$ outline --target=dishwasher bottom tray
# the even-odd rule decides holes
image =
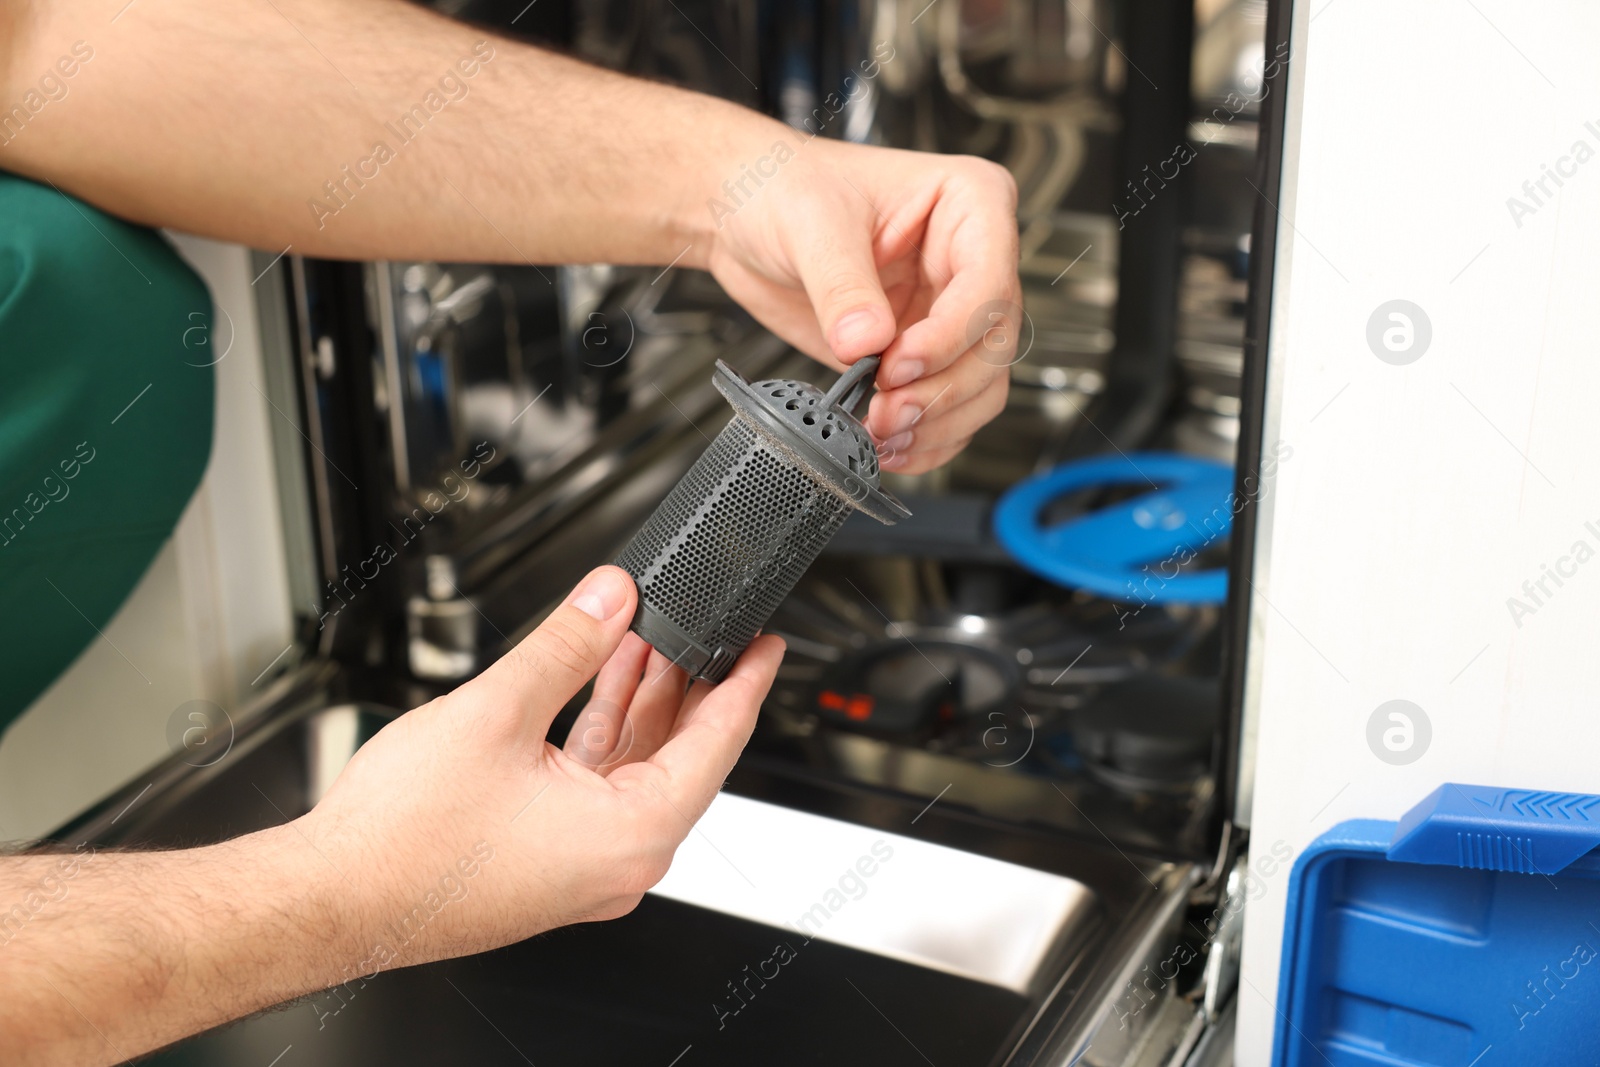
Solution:
[[[621,920],[564,927],[490,953],[385,972],[279,1006],[180,1042],[140,1062],[271,1067],[420,1063],[533,1065],[890,1064],[984,1067],[1030,1061],[1070,1019],[1090,1010],[1144,951],[1158,924],[1170,930],[1185,883],[1174,866],[1118,856],[1098,873],[1042,872],[1038,857],[1078,856],[1055,840],[1002,834],[883,795],[816,799],[814,786],[790,781],[758,800],[732,793],[718,799],[724,822],[710,832],[727,844],[733,816],[758,819],[735,844],[742,868],[774,891],[748,895],[730,874],[717,884],[721,850],[690,837],[662,888]],[[325,692],[282,705],[231,737],[227,755],[210,766],[165,765],[53,837],[114,847],[183,847],[218,841],[283,822],[310,809],[360,744],[398,713],[386,708],[328,701]],[[895,841],[897,886],[879,874],[872,893],[825,934],[810,938],[761,904],[784,882],[781,864],[809,873],[817,860],[796,841],[820,826],[823,832]],[[974,980],[1007,943],[1004,980]],[[1057,917],[1043,923],[1031,902],[1057,903]],[[1006,925],[1040,930],[1019,939],[995,924]],[[1014,896],[1007,901],[1008,878],[1034,897]]]

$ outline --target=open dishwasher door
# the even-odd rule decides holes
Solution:
[[[420,1062],[904,1063],[973,1064],[1056,1062],[1065,1041],[1098,1046],[1097,1063],[1164,1063],[1195,1042],[1204,1010],[1182,997],[1167,941],[1204,942],[1177,929],[1201,874],[1194,865],[1136,860],[1108,846],[1062,853],[1037,836],[981,827],[988,844],[974,851],[971,824],[885,797],[849,797],[740,770],[735,787],[786,793],[782,805],[730,790],[717,799],[659,887],[623,920],[569,927],[478,957],[405,967],[405,946],[430,920],[424,909],[391,923],[393,962],[313,996],[192,1039],[146,1062],[244,1064],[286,1059],[309,1064]],[[363,741],[400,713],[379,703],[349,701],[351,678],[327,665],[312,664],[279,678],[264,707],[240,719],[225,758],[205,765],[179,756],[62,832],[61,839],[119,847],[171,847],[227,839],[304,813]],[[458,898],[441,890],[440,908]]]

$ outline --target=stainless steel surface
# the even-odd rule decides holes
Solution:
[[[354,756],[362,741],[362,716],[374,713],[355,704],[342,704],[320,710],[305,720],[306,789],[305,802],[307,807],[314,807],[328,791],[344,768]]]
[[[1151,881],[1155,892],[1143,902],[1139,917],[1116,932],[1110,944],[1097,956],[1097,966],[1072,989],[1063,988],[1039,1015],[1006,1063],[1007,1067],[1066,1067],[1082,1063],[1090,1067],[1123,1067],[1166,1062],[1189,1030],[1175,1025],[1171,1005],[1177,998],[1176,983],[1159,968],[1170,957],[1192,889],[1203,875],[1195,865],[1173,865]]]
[[[1267,12],[1267,0],[1203,0],[1197,5],[1202,17],[1198,19],[1193,67],[1192,92],[1201,110],[1212,104],[1233,104],[1253,118],[1258,113],[1262,84],[1261,72],[1265,59],[1264,41]]]
[[[1214,1023],[1208,1027],[1184,1067],[1234,1067],[1234,1038],[1237,1021],[1237,999],[1230,1001]]]
[[[1210,940],[1204,976],[1203,1011],[1209,1020],[1216,1021],[1233,1001],[1238,990],[1245,907],[1248,902],[1250,871],[1245,856],[1241,854],[1229,871],[1220,902],[1207,925]]]
[[[319,461],[308,463],[311,474],[319,553],[321,564],[316,603],[306,606],[317,611],[324,598],[321,586],[337,579],[337,539],[334,528],[335,512],[330,481],[333,474],[325,460],[325,442],[321,418],[307,416],[302,432]],[[307,413],[319,412],[316,383],[311,368],[312,353],[316,343],[312,336],[307,291],[305,260],[299,256],[288,257],[291,281],[289,295],[292,302],[297,333],[294,351],[295,376],[300,385],[300,411]],[[331,628],[322,632],[321,648],[324,652],[334,633]],[[288,422],[297,422],[291,414],[283,413]]]
[[[718,795],[691,838],[681,848],[655,894],[854,948],[1025,993],[1040,983],[1041,971],[1096,910],[1093,892],[1076,880],[916,839],[726,793]]]
[[[394,299],[395,281],[393,277],[394,266],[387,262],[376,262],[370,268],[371,287],[376,306],[375,315],[383,369],[383,392],[381,398],[375,397],[377,411],[385,414],[393,465],[394,486],[401,494],[409,495],[412,483],[406,421],[406,398],[408,394],[402,369],[399,334],[400,322]]]
[[[681,358],[655,376],[631,369],[623,385],[641,401],[628,418],[604,428],[591,445],[539,482],[508,498],[502,508],[466,525],[454,553],[464,589],[476,589],[503,568],[515,562],[584,504],[616,488],[625,475],[640,476],[651,459],[661,459],[663,451],[701,448],[726,416],[722,401],[710,383],[709,370],[720,349],[695,338],[681,347]],[[757,373],[775,366],[791,349],[771,334],[760,333],[719,351],[747,373]]]
[[[185,750],[177,752],[50,836],[63,843],[100,842],[138,843],[137,834],[129,839],[130,828],[148,824],[183,809],[211,783],[226,775],[231,783],[234,769],[263,743],[297,727],[311,711],[338,706],[330,698],[342,675],[338,665],[326,660],[315,659],[294,663],[265,685],[257,698],[222,718],[204,738],[185,739]],[[234,826],[183,843],[192,844],[221,840],[285,820],[281,812],[275,819],[267,815],[249,825]],[[313,803],[308,787],[302,787],[290,800],[290,811],[301,813]],[[310,764],[296,758],[292,772],[302,781]],[[378,713],[391,718],[396,712],[386,708]],[[195,759],[195,752],[207,753],[204,759]],[[329,760],[319,760],[325,771]]]
[[[273,443],[272,466],[277,485],[291,602],[299,611],[311,612],[321,599],[316,543],[318,510],[313,506],[312,490],[303,458],[304,442],[297,427],[278,413],[298,410],[300,385],[297,373],[296,340],[291,315],[292,264],[255,250],[250,259],[261,336],[263,380],[260,386],[275,409],[269,422]]]
[[[451,594],[442,599],[413,597],[407,601],[407,664],[412,673],[421,679],[459,681],[469,677],[480,667],[480,618],[477,608],[465,597]]]

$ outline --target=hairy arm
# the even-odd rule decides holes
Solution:
[[[280,827],[214,846],[177,852],[121,853],[81,849],[65,854],[0,858],[0,863],[0,998],[0,1059],[12,1064],[118,1063],[190,1033],[342,981],[341,966],[356,959],[357,926],[339,913],[349,900],[338,892],[337,879],[292,827]]]
[[[946,462],[1003,406],[1021,322],[1014,185],[1004,169],[986,161],[847,144],[824,135],[835,109],[800,131],[723,101],[602,70],[465,26],[397,0],[0,0],[0,167],[47,182],[123,217],[259,247],[325,257],[527,262],[672,263],[709,270],[754,317],[805,352],[835,367],[881,351],[885,358],[866,425],[884,446],[884,467],[914,474]],[[851,76],[856,91],[898,58],[885,40]]]
[[[628,631],[638,594],[627,572],[609,566],[593,572],[531,635],[480,675],[446,696],[397,718],[363,746],[314,810],[290,823],[214,846],[170,852],[77,852],[0,859],[0,1064],[113,1064],[256,1010],[318,990],[360,984],[387,970],[495,948],[559,926],[625,915],[665,873],[674,851],[718,791],[749,736],[784,649],[778,637],[760,637],[716,688],[696,682]],[[545,741],[553,717],[593,677],[594,694],[563,751]]]
[[[134,0],[12,4],[13,40],[4,101],[9,110],[53,75],[42,110],[1,130],[0,166],[46,181],[123,217],[277,251],[288,245],[314,256],[554,262],[668,262],[709,228],[702,190],[723,180],[718,166],[736,169],[739,150],[768,120],[708,97],[624,77],[503,39],[395,0]]]

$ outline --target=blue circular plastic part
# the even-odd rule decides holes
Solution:
[[[1227,536],[1233,515],[1233,468],[1217,462],[1174,453],[1148,452],[1102,456],[1071,462],[1016,484],[1002,496],[993,515],[997,539],[1021,566],[1055,583],[1119,601],[1149,603],[1221,604],[1226,598],[1227,574],[1223,568],[1194,572],[1184,567],[1194,556]],[[1045,526],[1043,517],[1050,505],[1070,493],[1142,485],[1150,491],[1055,525]]]

